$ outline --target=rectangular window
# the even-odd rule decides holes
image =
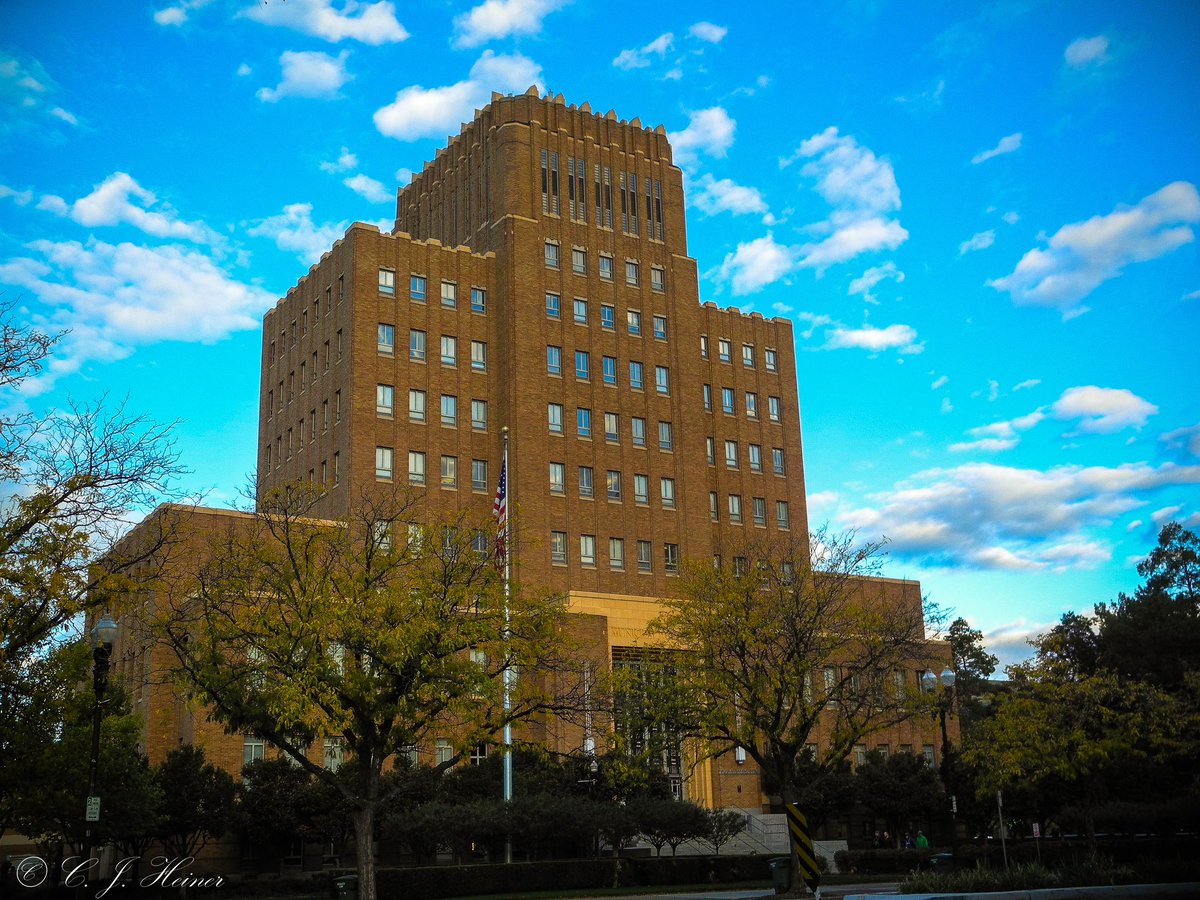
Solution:
[[[549,345],[547,347],[547,372],[551,375],[561,375],[561,347]]]
[[[588,322],[588,303],[586,299],[576,298],[573,302],[573,318],[576,323],[586,325]]]
[[[579,493],[582,498],[592,498],[594,495],[594,472],[592,467],[588,466],[579,466],[578,471]]]
[[[658,426],[659,434],[659,445],[660,449],[668,451],[673,450],[673,431],[672,422],[660,421]]]
[[[392,418],[394,414],[394,385],[377,384],[377,415],[388,418]]]
[[[734,391],[732,388],[724,387],[721,389],[722,399],[722,408],[724,413],[729,414],[735,414],[735,406]]]
[[[440,359],[443,366],[455,366],[457,357],[457,340],[455,336],[442,335],[440,342]]]
[[[342,415],[341,390],[336,390],[334,396],[334,422],[336,423],[340,422]]]
[[[594,568],[596,561],[596,541],[594,535],[584,534],[580,536],[580,564],[585,567]]]
[[[486,431],[488,426],[488,404],[486,400],[471,399],[471,425],[473,429],[481,431]]]
[[[561,299],[559,295],[551,293],[546,293],[546,313],[548,317],[556,319],[560,318]]]
[[[667,317],[659,315],[653,315],[653,334],[656,339],[663,340],[667,340]]]
[[[572,268],[575,273],[582,274],[586,272],[586,261],[587,255],[585,250],[578,248],[572,248]]]
[[[608,304],[602,304],[600,308],[600,323],[602,328],[608,330],[615,330],[615,306]]]
[[[605,440],[614,443],[619,442],[619,418],[618,414],[610,412],[604,412]]]
[[[630,387],[635,390],[642,390],[644,378],[643,371],[643,363],[639,361],[630,361],[629,366],[629,373]]]
[[[472,312],[481,313],[486,313],[487,302],[486,291],[481,288],[471,287],[471,308]]]
[[[677,544],[671,543],[666,543],[663,545],[664,553],[664,571],[669,575],[678,574],[679,564],[679,549]]]
[[[442,488],[451,489],[456,489],[458,484],[458,479],[457,475],[458,467],[458,459],[454,456],[443,455],[441,458],[441,464],[440,475]]]
[[[652,546],[650,541],[642,540],[638,540],[637,544],[638,564],[638,571],[644,573],[648,573],[652,571]]]
[[[378,326],[377,337],[378,353],[391,356],[394,352],[394,326],[381,324]],[[324,349],[324,364],[323,368],[325,372],[329,371],[331,360],[331,348],[330,341],[326,340],[323,345]]]
[[[559,269],[559,244],[547,241],[545,244],[545,264],[547,268]]]
[[[486,342],[473,340],[471,343],[471,368],[475,371],[486,371],[487,367],[487,346]]]
[[[706,383],[702,385],[702,397],[703,407],[705,411],[712,411],[712,392],[710,384]]]
[[[395,272],[387,269],[380,269],[378,275],[378,287],[379,293],[389,296],[394,296],[395,292]]]
[[[565,467],[563,463],[557,462],[549,462],[549,488],[551,493],[556,494],[565,494]]]
[[[700,335],[700,353],[702,359],[709,359],[709,339],[707,335]]]
[[[613,258],[607,255],[601,254],[599,258],[599,274],[601,279],[611,281],[613,278]]]
[[[552,563],[562,565],[567,564],[567,536],[565,532],[559,531],[552,531],[550,543]]]
[[[715,465],[715,439],[711,436],[706,438],[706,460],[709,465]]]
[[[380,480],[392,481],[393,471],[393,449],[389,447],[376,447],[376,478]]]
[[[550,433],[563,434],[563,405],[555,403],[548,403],[548,426]]]
[[[472,491],[487,491],[489,486],[488,483],[488,460],[472,459]]]
[[[762,472],[762,449],[761,445],[754,444],[750,444],[748,448],[748,456],[750,471],[758,473]]]
[[[766,527],[766,502],[765,498],[757,497],[752,497],[752,509],[754,525],[760,527]]]
[[[409,394],[409,420],[423,423],[426,419],[426,394],[424,390],[410,389]]]
[[[336,333],[335,337],[336,347],[336,358],[339,362],[343,357],[343,332],[340,328]]]
[[[787,501],[778,500],[776,503],[776,519],[777,527],[785,530],[790,528],[790,515],[789,506]]]
[[[637,286],[639,283],[639,263],[635,261],[625,261],[626,282],[628,285]]]
[[[408,478],[410,484],[419,485],[424,485],[426,482],[426,456],[424,452],[418,451],[410,451],[408,455]]]
[[[426,332],[414,329],[410,331],[410,359],[416,361],[424,361],[426,358]]]
[[[744,367],[751,368],[755,368],[755,348],[754,344],[742,344],[742,362]]]
[[[637,504],[646,506],[649,502],[649,477],[644,474],[635,474],[634,479],[634,499]]]
[[[769,417],[772,422],[781,422],[781,402],[779,397],[772,396],[768,398],[768,409]]]
[[[775,372],[778,371],[778,359],[777,350],[768,348],[764,350],[765,363],[765,367],[767,371]]]
[[[243,760],[244,764],[263,760],[265,756],[265,743],[264,739],[255,735],[245,734],[243,740]]]
[[[663,477],[660,482],[660,495],[663,508],[675,509],[675,482],[673,478]]]
[[[622,501],[622,485],[621,472],[616,470],[608,470],[606,476],[607,498],[612,501]]]
[[[784,454],[784,450],[781,448],[772,448],[772,452],[773,470],[776,475],[785,475]]]
[[[590,355],[588,351],[578,350],[575,353],[575,374],[577,379],[587,381],[590,377]]]
[[[617,362],[616,357],[604,356],[602,360],[603,370],[603,384],[615,386],[617,383]]]
[[[452,427],[457,427],[457,400],[456,396],[450,395],[442,395],[440,403],[440,421],[443,426]]]
[[[742,524],[742,499],[740,495],[732,494],[728,496],[728,502],[729,518],[731,523]]]
[[[669,386],[669,369],[664,366],[656,366],[655,370],[656,390],[658,394],[666,395],[670,393]]]
[[[745,405],[747,418],[757,419],[759,415],[758,410],[758,393],[746,391],[745,394]]]
[[[334,485],[338,485],[340,482],[340,452],[334,452],[332,463],[333,477],[333,481]]]
[[[635,447],[646,447],[646,420],[642,417],[632,417],[631,422],[631,426],[632,442]]]
[[[731,342],[726,339],[719,339],[719,362],[729,363],[731,360]]]
[[[457,304],[457,287],[456,283],[443,281],[441,284],[441,303],[443,307],[451,308],[455,308]]]
[[[719,497],[718,492],[709,492],[710,517],[712,521],[718,521],[719,515]]]
[[[738,454],[738,445],[736,441],[726,440],[724,445],[725,449],[725,461],[727,468],[736,469],[739,467]]]
[[[629,334],[637,336],[641,334],[641,312],[634,310],[629,310],[627,313],[627,325]]]
[[[662,292],[665,290],[665,270],[659,267],[651,267],[651,286],[653,291]]]
[[[586,438],[590,438],[592,433],[591,426],[591,410],[586,408],[577,408],[577,433],[579,437]]]
[[[625,566],[624,543],[624,539],[615,537],[609,539],[609,550],[610,568],[617,570],[624,570]]]
[[[323,431],[327,431],[329,427],[330,423],[329,400],[322,400],[322,425]]]
[[[410,299],[417,302],[425,303],[427,292],[427,284],[425,276],[415,275],[410,275]]]

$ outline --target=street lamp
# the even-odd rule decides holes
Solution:
[[[103,702],[108,683],[111,655],[118,628],[116,621],[106,612],[90,631],[90,642],[93,649],[95,702],[93,710],[92,737],[88,789],[85,817],[85,827],[81,861],[85,875],[90,871],[89,861],[92,853],[94,823],[99,821],[99,807],[100,799],[96,794],[100,745],[100,731]]]
[[[957,828],[955,817],[957,810],[957,800],[950,782],[951,770],[950,757],[951,749],[947,724],[947,716],[952,704],[956,674],[951,668],[945,668],[940,676],[941,689],[935,702],[940,725],[942,741],[940,771],[942,782],[951,796],[951,830],[952,856],[956,858]],[[939,677],[932,671],[926,671],[921,678],[922,685],[926,693],[933,693],[938,689]]]

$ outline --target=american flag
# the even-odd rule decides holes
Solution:
[[[503,562],[506,554],[506,548],[507,496],[507,459],[502,464],[493,509],[493,513],[497,520],[496,558],[498,562]]]

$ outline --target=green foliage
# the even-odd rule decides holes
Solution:
[[[855,774],[855,787],[859,800],[870,810],[887,821],[889,832],[897,836],[904,830],[916,831],[916,822],[930,818],[941,809],[945,798],[945,792],[937,771],[927,764],[922,756],[908,753],[895,753],[885,756],[877,752],[868,754],[866,763],[859,766]]]
[[[972,628],[964,618],[957,618],[950,625],[947,636],[951,648],[953,669],[956,677],[955,694],[963,728],[968,728],[987,713],[987,682],[996,669],[998,658],[985,650],[981,631]]]
[[[720,848],[742,832],[746,826],[746,818],[744,814],[734,810],[718,809],[717,808],[704,810],[708,821],[706,830],[700,836],[703,841],[713,847],[714,853],[719,855]]]
[[[158,828],[158,836],[170,853],[179,858],[193,856],[208,840],[221,837],[233,823],[235,785],[231,776],[222,769],[206,762],[203,750],[193,745],[186,745],[170,752],[154,770],[154,778],[164,796]]]
[[[629,803],[628,808],[638,827],[638,834],[655,848],[657,854],[661,856],[662,846],[671,846],[673,856],[680,845],[689,840],[702,837],[709,827],[708,817],[704,809],[690,802],[650,798],[642,798]]]

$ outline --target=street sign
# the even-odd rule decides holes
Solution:
[[[817,891],[821,879],[821,875],[806,817],[799,809],[798,804],[793,803],[786,805],[787,821],[792,848],[798,858],[801,874],[810,891]]]
[[[1040,827],[1038,822],[1032,822],[1032,832],[1035,839],[1040,838]]]
[[[101,798],[98,796],[90,796],[87,798],[85,822],[96,822],[100,820],[100,802]]]

